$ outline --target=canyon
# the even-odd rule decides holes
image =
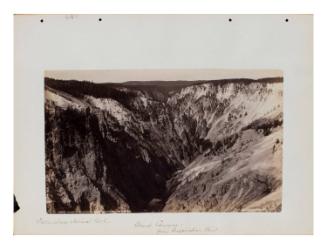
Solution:
[[[283,77],[268,77],[259,79],[238,78],[232,79],[192,81],[141,81],[118,83],[95,83],[86,81],[64,80],[45,78],[45,141],[46,209],[48,213],[95,213],[118,212],[280,212],[282,207],[283,96]]]

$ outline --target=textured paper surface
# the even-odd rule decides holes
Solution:
[[[312,90],[313,86],[312,67],[312,15],[232,15],[233,22],[228,22],[229,15],[101,15],[102,22],[98,21],[99,15],[19,15],[15,17],[15,168],[14,176],[15,194],[21,208],[15,215],[15,234],[186,234],[312,234],[312,175],[313,171],[312,154]],[[43,79],[45,70],[143,69],[211,69],[278,69],[283,71],[284,79],[284,137],[283,172],[283,208],[281,213],[198,213],[114,214],[50,215],[46,213],[45,203],[44,128],[44,83]]]

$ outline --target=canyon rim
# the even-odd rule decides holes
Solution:
[[[44,80],[45,86],[45,141],[46,209],[48,213],[96,213],[119,212],[279,212],[282,208],[283,105],[283,76],[280,70],[220,70],[122,70],[46,71]]]

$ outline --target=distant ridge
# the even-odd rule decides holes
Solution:
[[[88,81],[68,80],[59,80],[46,77],[45,80],[45,86],[57,90],[63,91],[77,97],[87,94],[100,98],[124,99],[127,103],[128,98],[135,97],[135,92],[124,93],[118,89],[123,88],[129,88],[134,90],[145,91],[149,93],[154,98],[160,100],[166,99],[170,94],[188,86],[195,85],[199,85],[208,83],[216,85],[223,85],[231,83],[243,84],[258,83],[274,83],[283,82],[283,77],[270,77],[257,79],[245,78],[234,78],[230,79],[208,80],[186,81],[181,80],[177,81],[129,81],[121,83],[114,83],[110,82],[104,83],[96,83]]]
[[[162,80],[144,81],[128,81],[119,83],[109,82],[98,83],[90,81],[68,80],[63,80],[45,77],[45,81],[46,83],[50,81],[64,82],[77,83],[82,82],[87,83],[117,86],[142,86],[140,85],[147,86],[155,86],[153,85],[162,86],[170,86],[173,84],[177,86],[183,86],[203,84],[210,83],[220,84],[233,83],[251,83],[255,82],[262,83],[272,83],[283,82],[283,77],[268,77],[256,79],[248,78],[230,78],[226,79],[208,80],[196,80],[192,81],[188,80],[164,81]]]

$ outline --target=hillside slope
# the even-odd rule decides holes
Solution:
[[[282,160],[282,126],[283,122],[282,109],[282,79],[213,81],[199,82],[182,82],[176,87],[166,83],[157,88],[147,84],[139,85],[135,83],[98,85],[86,82],[68,82],[46,79],[45,96],[46,152],[46,177],[47,209],[48,213],[86,212],[205,211],[277,211],[281,210]]]

